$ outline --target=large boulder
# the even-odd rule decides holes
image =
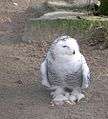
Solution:
[[[57,11],[66,10],[69,9],[67,10],[73,9],[73,11],[75,7],[79,8],[85,6],[94,4],[98,4],[97,3],[98,0],[63,0],[65,1],[57,0],[4,0],[0,1],[0,41],[8,41],[10,42],[11,40],[17,42],[15,41],[20,41],[24,39],[27,40],[27,38],[30,39],[28,36],[29,36],[30,23],[29,18],[38,18],[42,16],[46,16],[45,17],[49,15],[49,17],[53,17],[50,15],[53,15],[54,19],[57,16],[59,15],[61,18],[63,15],[63,11],[62,13],[58,12]],[[74,14],[79,16],[79,13],[70,13],[65,12],[66,17],[70,16],[70,14],[72,14],[72,18],[74,15]],[[55,11],[57,12],[50,13],[52,14],[46,14],[53,11]],[[23,36],[27,36],[28,37],[21,37]],[[87,2],[90,1],[92,2]],[[24,35],[27,34],[28,34],[28,35]],[[55,17],[54,16],[55,14]]]
[[[47,13],[40,17],[41,18],[33,19],[30,20],[34,20],[46,20],[44,19],[49,20],[62,19],[80,19],[88,14],[81,12],[82,13],[78,12],[66,11],[61,10],[63,11],[58,11]]]
[[[98,5],[99,3],[99,1],[97,0],[63,0],[65,1],[61,0],[48,0],[47,3],[49,7],[62,8],[67,8],[71,9],[74,8],[72,9],[77,8],[82,8],[88,6]]]

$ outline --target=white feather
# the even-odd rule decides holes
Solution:
[[[42,80],[42,85],[47,86],[45,87],[50,87],[50,85],[47,78],[47,71],[46,60],[44,60],[44,61],[41,65],[41,69],[40,67]]]
[[[82,73],[83,77],[82,88],[87,88],[89,86],[90,82],[90,73],[89,68],[84,57],[80,52],[78,44],[76,40],[75,39],[68,36],[60,36],[62,37],[58,37],[53,43],[47,54],[47,56],[43,63],[41,65],[42,84],[47,87],[50,87],[51,89],[51,85],[49,84],[47,72],[47,63],[46,59],[47,60],[49,61],[53,63],[52,64],[51,66],[56,70],[60,77],[64,78],[65,73],[70,74],[73,72],[77,72],[82,65]],[[74,52],[75,50],[75,54],[73,54]],[[53,53],[53,57],[52,55]]]
[[[83,77],[83,81],[82,88],[88,88],[88,87],[90,84],[91,79],[90,78],[90,71],[85,59],[83,55],[82,56],[82,69]]]

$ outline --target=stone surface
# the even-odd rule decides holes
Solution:
[[[72,7],[77,6],[81,6],[81,4],[86,5],[88,5],[88,0],[63,0],[65,1],[57,0],[47,0],[49,1],[43,0],[7,0],[3,0],[5,1],[0,1],[0,41],[14,41],[14,42],[18,41],[22,41],[22,35],[25,42],[26,39],[30,39],[29,36],[31,35],[26,35],[28,37],[25,37],[25,34],[29,31],[26,30],[29,29],[28,25],[26,24],[29,24],[29,18],[37,18],[41,17],[43,19],[52,19],[63,18],[67,18],[72,19],[77,17],[75,16],[83,16],[82,13],[76,13],[80,11],[81,12],[79,9],[77,10],[73,8],[73,11],[78,11],[76,12],[72,13],[64,11],[65,10],[63,9],[68,10],[72,9]],[[92,3],[96,3],[97,0],[92,0]],[[60,13],[61,9],[63,11]],[[84,12],[86,11],[84,10],[83,10]],[[58,10],[60,12],[57,12]],[[54,12],[55,10],[56,12]],[[50,13],[51,12],[53,13]]]
[[[48,0],[48,2],[47,2],[49,6],[62,7],[82,7],[94,4],[98,4],[98,0],[64,0],[66,1],[60,0]]]
[[[86,16],[87,14],[88,13],[84,13],[69,11],[54,11],[56,12],[52,12],[44,14],[44,15],[37,19],[38,20],[42,20],[47,19],[48,20],[61,19],[77,19],[78,16],[79,18],[83,16]]]

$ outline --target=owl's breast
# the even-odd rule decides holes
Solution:
[[[81,84],[81,63],[80,61],[76,63],[71,62],[67,61],[69,62],[62,62],[64,61],[58,62],[50,62],[49,60],[48,65],[48,79],[50,84],[53,85],[61,85],[65,87],[78,85],[79,87]]]

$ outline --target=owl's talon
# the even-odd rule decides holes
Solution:
[[[69,100],[70,102],[75,103],[77,99],[75,95],[70,95]]]
[[[81,93],[80,92],[77,96],[77,101],[78,103],[81,99],[85,98],[85,95]]]
[[[72,105],[70,106],[77,104],[74,102],[72,102],[68,100],[64,101],[53,101],[49,104],[51,104],[51,107],[58,106],[62,106],[69,105],[67,106]]]
[[[54,107],[55,105],[53,101],[51,101],[50,104],[51,107]]]
[[[52,101],[51,103],[51,107],[57,106],[61,106],[65,104],[64,103],[63,101]]]
[[[77,103],[73,102],[72,102],[68,100],[64,102],[66,103],[64,104],[71,105],[75,105]]]

